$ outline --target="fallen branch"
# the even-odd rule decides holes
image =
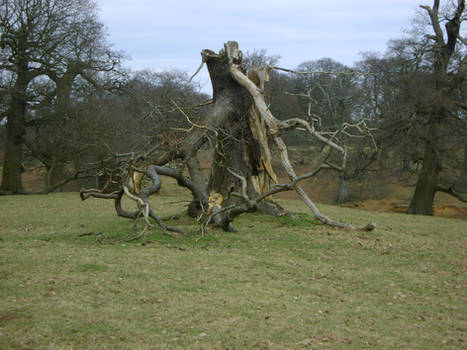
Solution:
[[[335,227],[352,230],[356,230],[371,231],[376,227],[376,223],[371,223],[363,227],[356,227],[350,224],[335,221],[322,214],[312,200],[308,196],[304,190],[298,185],[296,181],[298,177],[295,172],[288,156],[287,148],[279,134],[279,129],[300,125],[305,127],[312,135],[317,137],[321,141],[334,148],[340,151],[344,151],[341,147],[318,133],[314,132],[313,128],[305,120],[294,119],[281,123],[275,118],[269,110],[265,102],[260,89],[239,70],[237,65],[232,64],[231,69],[231,73],[234,79],[241,85],[246,88],[251,95],[263,121],[265,122],[279,150],[281,157],[283,166],[296,191],[305,203],[312,211],[316,219],[328,225]]]
[[[130,241],[142,238],[143,245],[146,244],[146,235],[149,229],[154,226],[150,221],[150,218],[156,221],[159,226],[162,230],[164,234],[170,235],[169,231],[184,234],[184,231],[176,227],[166,225],[162,220],[152,209],[148,199],[150,195],[154,194],[160,189],[161,185],[159,177],[156,170],[156,166],[151,165],[145,170],[134,168],[138,171],[142,172],[152,180],[152,185],[142,189],[139,195],[133,194],[126,185],[119,191],[106,194],[100,190],[92,189],[82,189],[80,192],[81,199],[85,200],[90,197],[105,199],[113,199],[118,216],[134,220],[133,221],[133,227],[136,228],[137,220],[142,217],[145,225],[142,231],[127,241]],[[123,209],[121,205],[121,200],[124,195],[137,203],[139,209],[131,212]]]

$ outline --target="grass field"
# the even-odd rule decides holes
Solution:
[[[378,226],[374,232],[362,233],[336,230],[317,224],[298,201],[281,202],[298,215],[296,219],[249,215],[240,217],[235,223],[240,232],[228,233],[213,229],[200,241],[193,221],[184,216],[170,224],[181,226],[194,234],[172,238],[153,230],[149,238],[153,243],[143,246],[137,242],[112,242],[132,234],[130,222],[116,217],[111,201],[91,199],[82,203],[74,192],[44,196],[0,196],[0,349],[378,349],[464,349],[467,345],[466,255],[467,247],[467,222],[462,220],[370,212],[329,206],[320,207],[330,216],[360,225],[376,220]],[[176,196],[160,195],[153,200],[154,208],[162,215],[183,212],[185,196],[179,192]],[[94,234],[79,236],[91,232],[96,233],[105,243],[99,245]]]

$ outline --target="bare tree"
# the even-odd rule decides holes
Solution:
[[[465,1],[456,1],[445,2],[446,6],[441,6],[439,1],[434,1],[433,7],[423,6],[417,21],[407,37],[390,41],[386,55],[366,54],[365,59],[357,65],[357,69],[370,73],[365,75],[362,81],[361,103],[366,115],[372,118],[379,128],[375,134],[379,147],[379,163],[390,174],[399,176],[410,181],[414,176],[417,182],[408,213],[431,215],[436,192],[443,191],[452,194],[465,202],[465,195],[460,192],[461,175],[466,125],[465,119],[466,67],[466,45],[460,29],[465,13]]]
[[[97,72],[113,70],[119,63],[121,55],[111,50],[106,41],[102,24],[98,22],[95,11],[95,3],[91,0],[0,0],[0,24],[1,32],[0,45],[2,49],[0,55],[0,68],[12,81],[10,88],[6,92],[8,96],[8,108],[6,112],[7,130],[5,156],[3,171],[2,189],[12,193],[22,192],[22,186],[20,173],[27,125],[32,121],[37,122],[37,114],[33,111],[39,104],[31,98],[31,86],[37,79],[48,79],[54,83],[53,95],[46,101],[55,105],[55,114],[64,114],[67,110],[74,80],[79,75],[93,82],[98,82]]]
[[[432,88],[424,103],[417,108],[416,114],[426,121],[425,133],[425,143],[422,168],[418,180],[409,208],[407,213],[431,215],[435,193],[441,191],[453,194],[455,189],[446,188],[439,183],[439,174],[443,166],[443,161],[441,157],[443,144],[450,120],[459,118],[457,114],[459,107],[455,97],[462,87],[467,77],[467,56],[464,49],[463,56],[455,63],[456,45],[466,45],[465,39],[461,36],[460,28],[465,15],[465,0],[457,0],[457,4],[452,9],[444,18],[440,15],[440,0],[434,0],[432,7],[426,6],[420,6],[425,10],[429,17],[433,33],[425,36],[430,42],[429,49],[426,53],[431,64],[431,76]],[[440,26],[445,21],[445,30]]]
[[[193,200],[189,209],[192,214],[197,215],[203,233],[207,223],[212,223],[226,230],[233,230],[232,221],[240,214],[253,211],[261,211],[277,215],[284,213],[283,208],[271,199],[272,195],[285,190],[295,190],[310,208],[317,219],[325,224],[340,228],[370,230],[374,229],[374,223],[358,229],[350,224],[335,221],[322,214],[314,203],[300,186],[300,182],[317,174],[321,169],[339,166],[329,162],[329,157],[335,152],[341,152],[345,156],[345,149],[335,140],[355,125],[346,124],[331,133],[317,131],[315,120],[307,121],[298,117],[282,121],[275,118],[265,104],[263,93],[269,70],[273,67],[267,66],[260,70],[252,69],[246,73],[242,65],[242,54],[236,42],[227,42],[219,54],[207,49],[201,52],[203,62],[207,65],[213,87],[213,100],[208,112],[200,124],[193,122],[188,114],[182,113],[190,126],[189,133],[176,152],[172,152],[170,157],[151,157],[152,151],[133,153],[126,163],[124,180],[119,191],[106,195],[99,191],[91,190],[82,190],[82,199],[92,196],[103,198],[114,198],[119,215],[135,219],[142,216],[146,222],[143,237],[150,224],[149,217],[155,218],[148,202],[148,191],[153,194],[159,186],[154,174],[175,177],[180,185],[189,188],[193,195]],[[300,129],[311,138],[315,138],[324,145],[320,154],[317,155],[314,167],[304,175],[297,175],[289,159],[287,147],[281,137],[286,131]],[[207,182],[199,166],[197,152],[205,142],[211,142],[213,151],[213,164]],[[280,156],[282,165],[289,178],[288,182],[280,184],[272,164],[274,148]],[[122,213],[119,202],[124,194],[140,203],[140,208],[131,214]],[[136,171],[152,179],[151,191],[144,188],[139,190],[134,175]],[[183,168],[176,169],[164,166],[169,159],[180,159],[187,172]]]
[[[338,195],[335,202],[342,203],[348,200],[347,181],[361,175],[374,162],[377,148],[366,122],[372,119],[366,116],[366,106],[358,102],[362,88],[361,84],[362,78],[366,73],[357,71],[328,58],[324,58],[316,61],[308,61],[299,65],[296,70],[290,72],[296,76],[291,86],[293,92],[285,92],[289,95],[301,98],[301,103],[306,102],[307,105],[301,107],[307,111],[307,120],[317,119],[322,131],[331,133],[344,125],[354,124],[357,129],[357,135],[344,131],[340,139],[335,140],[346,149],[344,167],[332,167],[338,172],[339,182]],[[359,129],[358,121],[362,121],[364,118],[366,123]],[[334,163],[339,162],[339,159],[333,159]]]

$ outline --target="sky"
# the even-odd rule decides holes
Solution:
[[[244,53],[259,49],[266,49],[268,54],[281,56],[279,66],[291,69],[295,68],[302,62],[328,57],[349,66],[361,58],[361,53],[370,51],[385,52],[388,40],[400,38],[403,30],[408,28],[419,4],[431,5],[431,1],[425,0],[233,0],[97,0],[101,19],[107,28],[110,40],[116,49],[123,50],[131,58],[125,63],[133,70],[151,69],[156,72],[178,69],[193,75],[201,62],[200,50],[209,49],[218,52],[226,41],[233,40],[238,42],[240,48]],[[195,79],[206,93],[210,91],[208,72],[205,67]]]

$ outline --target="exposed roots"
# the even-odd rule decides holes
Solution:
[[[269,70],[278,67],[267,67],[262,71],[252,70],[247,77],[242,67],[242,54],[236,42],[227,42],[219,54],[206,50],[202,51],[203,62],[208,66],[214,92],[212,109],[201,122],[195,123],[176,101],[171,101],[190,127],[176,130],[189,133],[182,143],[177,141],[177,149],[155,159],[146,159],[153,151],[118,155],[119,159],[128,157],[121,167],[123,180],[120,191],[108,193],[93,189],[80,191],[82,200],[91,197],[114,200],[116,212],[120,216],[133,220],[133,228],[139,222],[143,222],[143,229],[134,236],[124,241],[141,240],[146,245],[148,232],[157,225],[165,235],[171,232],[184,233],[180,229],[166,225],[152,209],[148,198],[159,191],[161,184],[159,175],[173,177],[182,186],[190,190],[193,196],[189,209],[193,217],[198,217],[201,238],[205,236],[208,225],[220,226],[226,231],[233,231],[232,221],[241,214],[266,209],[275,214],[283,215],[285,211],[271,200],[271,196],[280,192],[295,190],[317,219],[325,225],[347,230],[370,231],[376,227],[374,223],[359,227],[333,220],[322,214],[301,186],[300,182],[316,175],[323,169],[345,170],[347,158],[346,148],[341,139],[341,135],[352,136],[351,131],[368,137],[369,131],[364,120],[351,124],[345,123],[335,132],[320,132],[321,119],[309,112],[309,121],[296,117],[281,122],[273,116],[265,102],[263,92]],[[315,160],[314,168],[304,175],[297,175],[289,158],[287,147],[280,135],[289,130],[299,130],[323,145],[322,151]],[[214,154],[210,180],[207,185],[196,154],[207,141],[211,144]],[[282,164],[289,178],[288,182],[279,185],[272,164],[272,146],[278,149]],[[139,209],[129,212],[121,207],[121,201],[124,196],[132,200]],[[168,162],[178,158],[182,166],[178,170],[165,166]],[[219,195],[222,200],[213,204],[210,192]],[[143,176],[151,181],[145,188],[141,186]],[[149,163],[157,165],[140,166]],[[183,174],[187,169],[189,177]]]
[[[151,219],[157,222],[163,233],[167,235],[172,236],[169,232],[184,233],[184,231],[176,227],[166,225],[162,220],[152,209],[148,199],[149,196],[159,191],[161,186],[159,178],[154,166],[149,166],[146,171],[142,170],[152,181],[152,185],[142,189],[139,194],[132,193],[127,185],[123,186],[122,190],[109,193],[104,193],[100,190],[94,189],[82,189],[80,192],[81,199],[85,200],[90,197],[105,199],[113,199],[116,211],[118,216],[134,220],[133,221],[133,228],[136,229],[138,220],[142,220],[144,224],[143,230],[130,239],[124,241],[132,241],[142,239],[142,244],[145,245],[147,241],[147,232],[156,225],[151,223]],[[122,208],[121,202],[124,195],[136,203],[138,210],[134,211],[128,211]]]

